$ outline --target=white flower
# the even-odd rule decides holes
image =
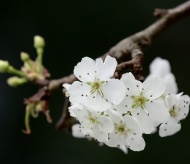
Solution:
[[[124,97],[125,91],[125,87],[120,80],[114,79],[110,79],[113,75],[117,65],[116,59],[109,56],[107,56],[104,62],[100,58],[95,61],[90,58],[86,57],[83,58],[82,61],[77,64],[74,69],[74,72],[75,76],[82,82],[76,81],[74,82],[69,89],[70,101],[73,105],[79,103],[80,103],[91,109],[100,111],[104,111],[110,108],[112,103],[116,105],[120,103]]]
[[[166,105],[169,111],[170,115],[170,116],[169,120],[161,125],[159,129],[159,135],[162,137],[169,136],[174,134],[178,132],[181,128],[180,120],[185,119],[189,111],[189,107],[190,99],[188,95],[181,96],[181,94],[175,95],[171,94],[173,95],[170,95],[166,96]]]
[[[120,104],[115,106],[115,107],[120,113],[124,113],[131,112],[132,116],[136,118],[140,123],[143,132],[147,134],[152,133],[155,129],[155,124],[159,124],[164,122],[168,120],[169,118],[169,113],[165,106],[159,101],[158,100],[165,90],[165,85],[163,81],[160,77],[156,76],[151,76],[151,77],[147,79],[142,83],[139,81],[135,80],[134,76],[130,73],[127,73],[122,76],[121,81],[123,81],[126,87],[126,96]]]
[[[175,78],[175,76],[171,73],[171,69],[169,61],[165,59],[163,59],[159,57],[158,57],[154,59],[150,65],[150,75],[148,76],[156,75],[162,77],[166,85],[166,89],[164,93],[164,95],[167,95],[168,93],[172,94],[176,94],[178,90],[177,85]]]
[[[115,128],[113,132],[109,134],[109,139],[107,143],[106,144],[111,147],[121,147],[121,149],[126,151],[127,150],[125,147],[129,148],[134,151],[139,151],[143,150],[145,146],[145,142],[143,138],[142,137],[142,132],[138,122],[132,116],[128,115],[121,116],[120,114],[115,111],[109,112],[110,116],[114,122]]]
[[[78,119],[81,124],[82,129],[81,130],[84,135],[90,136],[96,139],[100,142],[104,142],[108,140],[108,133],[112,132],[114,127],[112,121],[107,114],[105,116],[104,113],[100,113],[93,111],[88,110],[88,109],[83,106],[79,104],[77,105],[71,106],[70,109],[69,107],[70,115]]]

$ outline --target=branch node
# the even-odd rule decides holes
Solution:
[[[160,9],[156,8],[153,14],[153,15],[157,17],[161,17],[165,16],[168,12],[168,10],[164,9]]]

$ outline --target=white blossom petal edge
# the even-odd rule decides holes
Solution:
[[[118,104],[122,101],[125,95],[125,87],[123,83],[119,80],[115,79],[111,79],[115,71],[117,64],[116,59],[109,56],[106,56],[104,63],[102,59],[97,59],[95,62],[93,59],[86,57],[82,59],[82,61],[77,64],[74,69],[74,72],[75,76],[82,82],[74,82],[70,87],[68,92],[70,97],[70,101],[73,105],[77,103],[80,103],[91,109],[101,111],[105,111],[109,109],[111,104],[117,105]],[[98,109],[97,106],[102,106]],[[99,102],[102,105],[98,105]]]

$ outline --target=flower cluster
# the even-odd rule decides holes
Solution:
[[[64,84],[67,94],[71,103],[69,109],[70,115],[76,118],[79,122],[79,124],[75,124],[72,128],[73,132],[73,136],[78,137],[84,137],[84,136],[92,138],[111,147],[116,147],[121,149],[126,153],[128,148],[134,151],[139,151],[143,150],[145,146],[145,142],[142,135],[145,134],[150,134],[157,130],[158,125],[159,127],[159,135],[162,137],[172,135],[181,129],[180,121],[188,115],[190,98],[186,95],[182,97],[182,93],[176,95],[177,90],[177,86],[175,82],[175,78],[168,67],[168,71],[162,71],[163,67],[159,66],[163,63],[162,58],[151,65],[151,74],[143,83],[135,79],[135,78],[131,72],[123,74],[120,80],[113,78],[117,63],[114,57],[107,56],[105,60],[99,59],[93,60],[87,57],[83,58],[81,62],[78,63],[74,69],[74,74],[80,80],[74,82],[72,85]],[[167,83],[171,82],[171,78],[173,78],[172,84],[173,88]],[[162,76],[162,72],[164,72],[165,76]]]
[[[14,75],[16,76],[9,77],[7,81],[8,85],[12,87],[16,87],[24,84],[28,82],[42,81],[50,77],[50,75],[49,73],[43,65],[43,55],[45,43],[44,39],[40,36],[36,35],[38,36],[34,36],[34,46],[36,50],[37,54],[37,56],[35,60],[30,59],[30,55],[24,52],[21,52],[20,57],[23,62],[23,66],[19,69],[14,68],[8,61],[0,60],[0,73],[9,73]]]

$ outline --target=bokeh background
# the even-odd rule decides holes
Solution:
[[[53,78],[58,78],[72,73],[73,67],[85,56],[95,58],[101,55],[123,38],[139,31],[143,29],[157,19],[152,15],[154,8],[171,8],[177,6],[185,0],[135,0],[131,1],[127,0],[26,0],[7,0],[5,1],[0,1],[0,59],[7,60],[17,68],[21,68],[20,53],[22,51],[28,52],[34,59],[36,55],[33,46],[33,36],[38,34],[44,37],[46,41],[44,60],[45,65],[51,73]],[[24,121],[25,107],[23,103],[23,99],[31,96],[37,89],[37,87],[29,84],[16,88],[11,88],[6,84],[6,80],[10,75],[0,74],[0,163],[3,164],[66,164],[89,164],[142,163],[190,163],[189,151],[190,143],[190,115],[182,123],[182,130],[174,136],[164,138],[160,138],[157,133],[153,135],[145,135],[146,147],[144,151],[140,152],[135,152],[129,151],[128,156],[118,149],[110,148],[105,146],[101,147],[95,142],[91,142],[84,139],[77,139],[63,132],[56,132],[55,126],[62,112],[62,108],[64,101],[61,91],[55,92],[52,97],[50,103],[51,114],[54,121],[51,125],[47,123],[44,115],[42,114],[36,119],[31,119],[32,134],[30,136],[24,135],[21,131],[24,127]],[[171,63],[172,71],[175,74],[180,93],[182,91],[190,95],[190,71],[189,67],[190,51],[190,16],[182,20],[160,35],[145,52],[144,74],[147,76],[150,62],[157,56],[168,59]]]

